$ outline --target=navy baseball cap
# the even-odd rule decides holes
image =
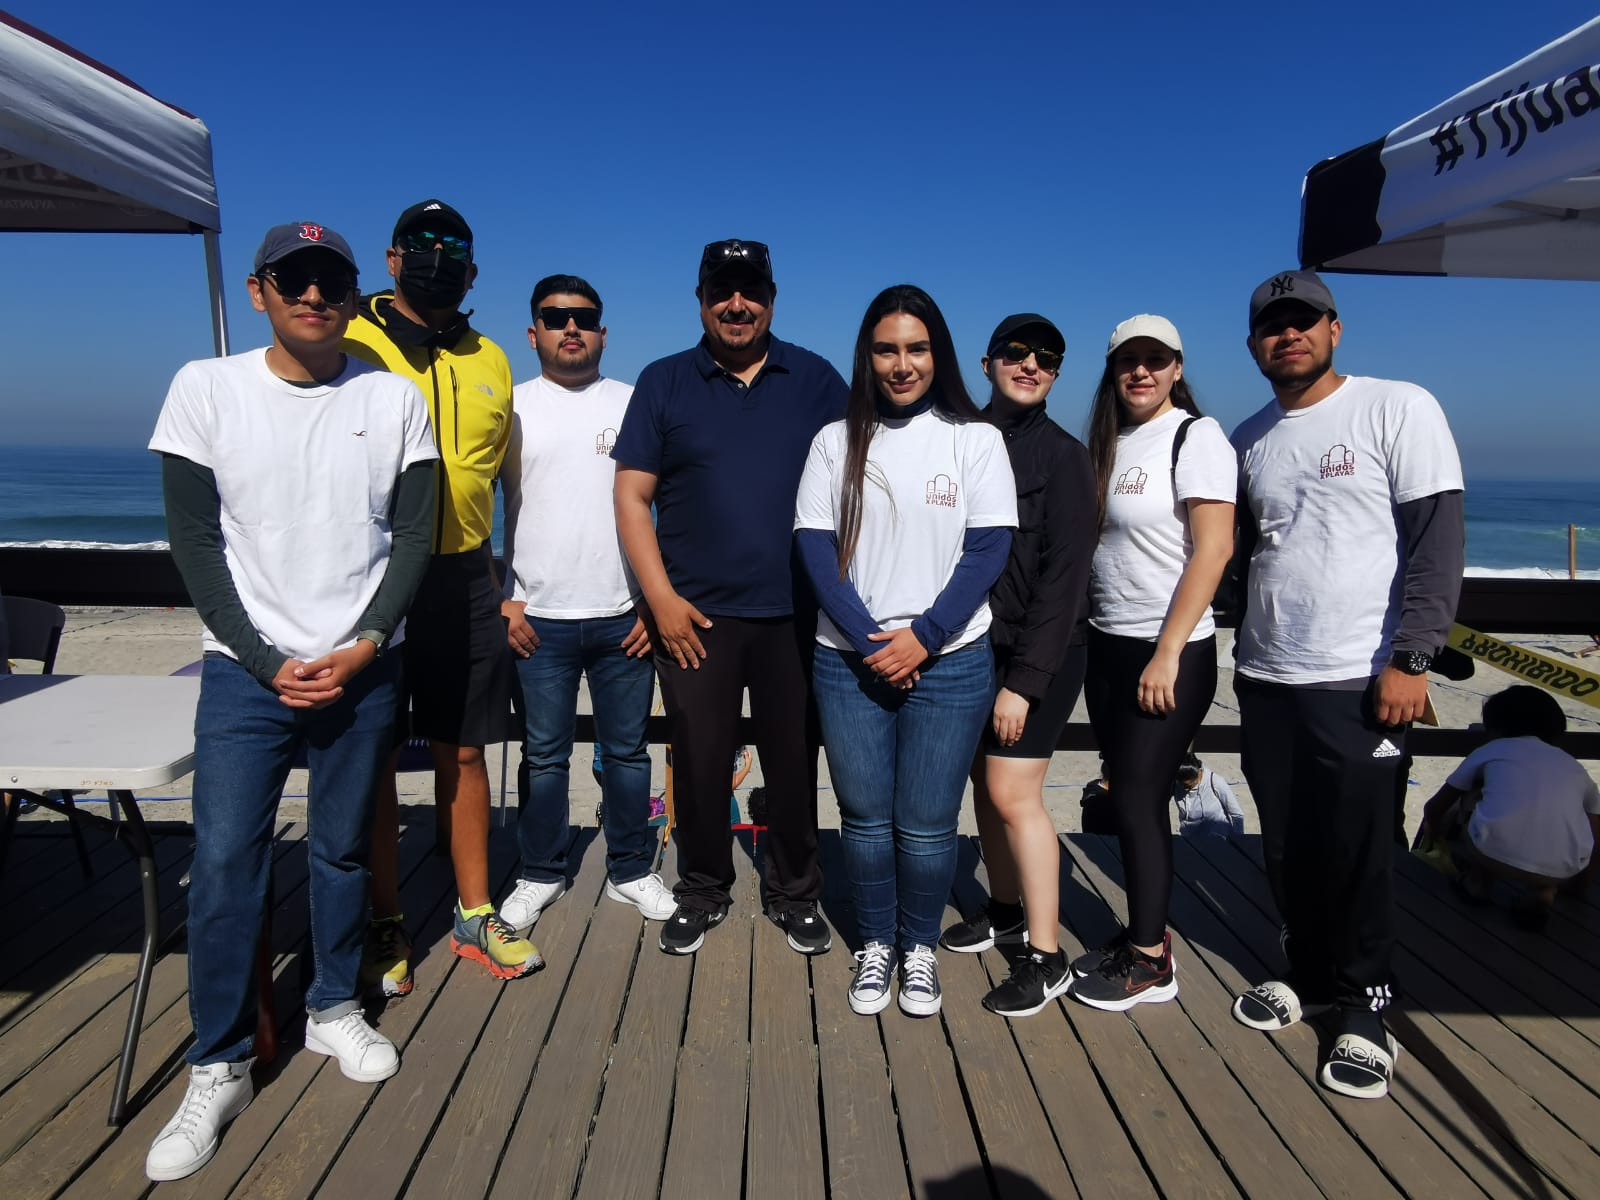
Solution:
[[[992,356],[994,351],[1023,330],[1036,329],[1043,331],[1036,348],[1051,350],[1063,354],[1065,350],[1065,339],[1054,323],[1040,314],[1032,313],[1020,313],[1010,315],[1001,320],[991,335],[988,344],[987,354]]]
[[[344,260],[349,266],[353,275],[358,274],[355,258],[346,240],[333,230],[315,222],[293,222],[274,226],[267,231],[255,254],[253,273],[258,273],[265,267],[301,250],[316,248],[329,250]]]
[[[1334,312],[1336,307],[1333,296],[1319,276],[1311,270],[1296,270],[1277,273],[1260,284],[1252,293],[1249,304],[1249,327],[1252,332],[1263,312],[1274,304],[1282,302],[1296,302],[1304,304],[1321,313]]]

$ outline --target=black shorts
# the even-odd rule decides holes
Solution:
[[[980,744],[980,754],[984,756],[1024,759],[1050,759],[1079,699],[1085,676],[1088,646],[1081,642],[1069,646],[1066,657],[1054,676],[1046,695],[1031,706],[1021,736],[1013,746],[1000,745],[995,735],[992,720],[986,722]],[[997,656],[996,680],[1003,680],[1006,663],[1005,657]]]
[[[487,546],[469,552],[433,556],[407,617],[403,650],[413,736],[460,746],[481,747],[503,739],[509,708],[510,663],[504,622],[500,613],[501,594]]]

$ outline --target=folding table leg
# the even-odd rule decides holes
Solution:
[[[144,930],[129,1017],[113,1092],[108,1122],[112,1126],[121,1126],[125,1120],[127,1097],[159,940],[159,911],[156,869],[152,846],[141,815],[130,791],[111,792],[112,799],[128,819],[118,827],[116,835],[138,862],[144,920]]]

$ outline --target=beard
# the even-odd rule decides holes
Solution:
[[[537,354],[543,368],[547,370],[554,367],[558,372],[573,373],[585,372],[596,367],[600,359],[601,349],[598,345],[590,346],[586,343],[581,351],[562,350],[558,347],[554,352],[548,351],[541,345],[537,347]]]
[[[755,315],[747,311],[733,313],[726,313],[715,321],[710,332],[713,339],[724,348],[734,350],[746,348],[755,341],[757,334]],[[733,323],[742,324],[745,330],[742,334],[732,335],[728,332],[726,326]]]
[[[1331,347],[1327,353],[1320,356],[1313,352],[1307,358],[1291,362],[1281,362],[1269,360],[1258,365],[1262,375],[1274,386],[1287,390],[1303,390],[1313,385],[1332,369],[1333,358]]]

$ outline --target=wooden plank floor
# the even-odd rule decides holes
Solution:
[[[1519,932],[1499,909],[1463,909],[1439,875],[1404,857],[1396,886],[1402,1000],[1390,1021],[1404,1047],[1393,1099],[1371,1104],[1328,1095],[1313,1082],[1327,1032],[1309,1024],[1270,1039],[1234,1024],[1227,1009],[1238,990],[1279,970],[1278,928],[1254,842],[1180,841],[1172,910],[1180,1000],[1115,1016],[1064,1002],[1011,1023],[983,1012],[977,1000],[1007,969],[999,953],[940,956],[945,1009],[938,1019],[857,1018],[845,1002],[855,936],[836,832],[823,832],[827,915],[839,933],[833,953],[806,961],[758,913],[751,843],[743,840],[735,910],[694,959],[669,959],[631,908],[604,900],[604,846],[580,830],[572,886],[535,930],[549,965],[534,977],[502,985],[448,953],[452,879],[427,830],[409,827],[400,847],[405,904],[418,947],[416,992],[376,1017],[403,1052],[402,1073],[377,1089],[347,1082],[326,1059],[304,1053],[300,995],[308,899],[303,825],[278,830],[272,944],[281,1052],[256,1072],[257,1099],[229,1128],[211,1165],[160,1195],[203,1197],[583,1197],[587,1198],[1034,1197],[1600,1197],[1600,904],[1563,900],[1545,935]],[[135,872],[122,849],[90,834],[92,878],[85,880],[60,824],[22,823],[0,885],[0,1198],[144,1196],[143,1153],[182,1093],[188,1032],[183,925],[189,830],[156,826],[164,934],[134,1077],[135,1113],[122,1131],[103,1123],[133,974],[139,922]],[[1105,939],[1125,910],[1115,841],[1075,835],[1062,839],[1062,943],[1069,953]],[[966,841],[948,917],[980,901],[984,870]],[[498,895],[514,873],[514,841],[497,831],[490,856]]]

